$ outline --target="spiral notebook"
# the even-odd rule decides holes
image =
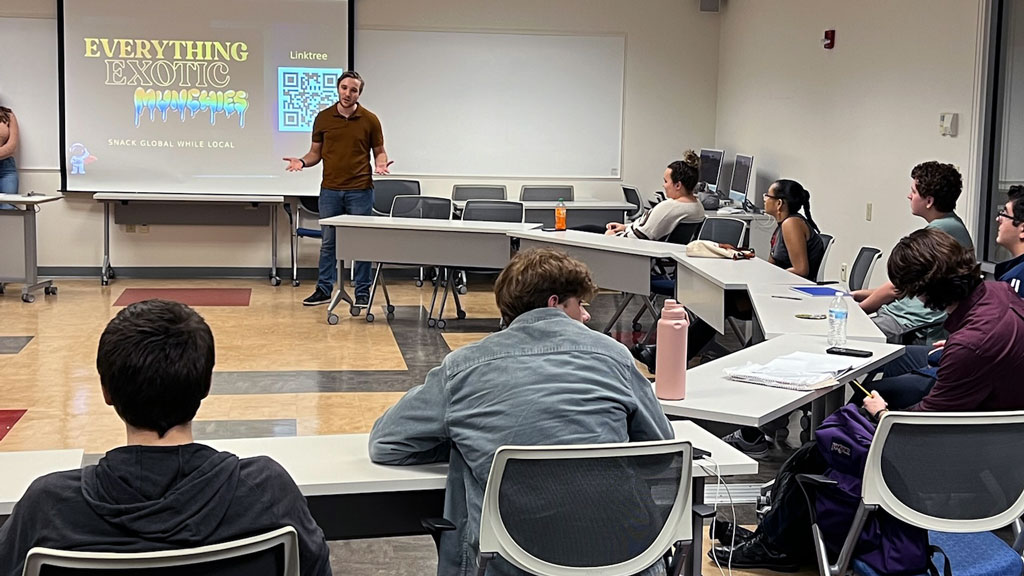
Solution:
[[[733,380],[799,391],[808,391],[835,385],[839,376],[849,371],[853,366],[849,358],[839,357],[832,355],[801,352],[795,352],[776,358],[765,364],[748,363],[742,366],[722,370],[727,377]]]

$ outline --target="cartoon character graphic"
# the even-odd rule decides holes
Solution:
[[[97,159],[94,155],[93,157],[82,143],[73,143],[69,150],[70,155],[69,159],[71,170],[71,174],[85,174],[85,165],[91,163]]]

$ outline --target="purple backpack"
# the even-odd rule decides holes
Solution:
[[[828,467],[824,475],[838,483],[837,487],[818,490],[815,503],[818,525],[821,530],[829,554],[834,557],[838,554],[852,523],[861,495],[861,484],[868,452],[876,426],[853,405],[846,405],[825,420],[815,433],[817,447]],[[854,556],[881,574],[895,575],[928,573],[930,566],[928,534],[926,530],[908,525],[879,510],[868,517],[854,551]]]

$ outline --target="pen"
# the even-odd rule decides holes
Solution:
[[[774,295],[770,296],[773,298],[781,299],[794,300],[798,301],[802,300],[802,298],[786,296]]]
[[[854,385],[860,390],[868,397],[873,398],[873,393],[870,392],[865,389],[860,383],[855,380],[851,380],[851,383]]]

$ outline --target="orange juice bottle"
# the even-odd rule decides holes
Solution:
[[[562,198],[559,199],[555,209],[555,226],[556,230],[566,230],[566,207]]]

